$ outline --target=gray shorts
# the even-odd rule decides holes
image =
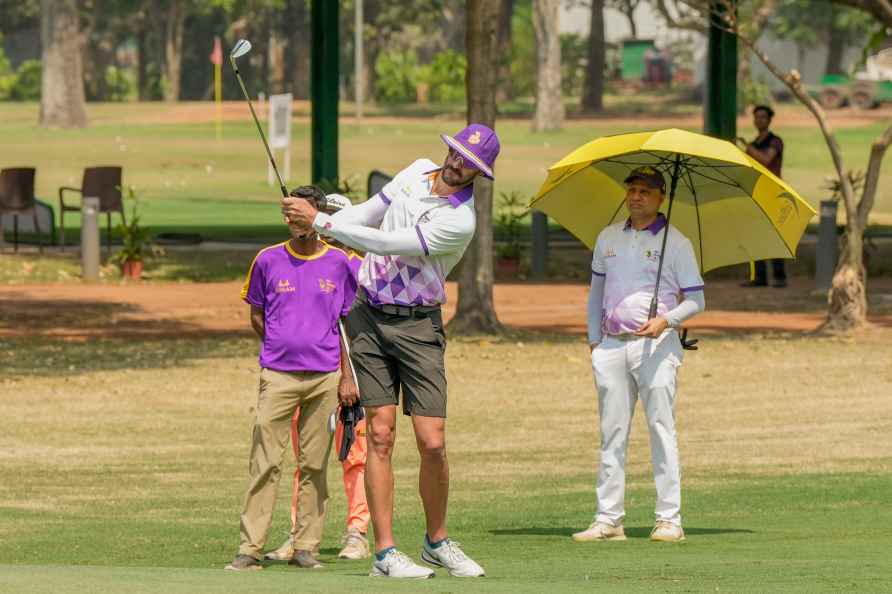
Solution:
[[[362,406],[373,407],[399,404],[399,394],[402,389],[404,414],[431,417],[446,417],[447,386],[444,361],[446,340],[440,308],[409,317],[384,313],[358,298],[346,319],[346,331],[351,344],[351,358],[355,370]]]

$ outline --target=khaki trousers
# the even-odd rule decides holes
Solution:
[[[300,472],[298,514],[292,536],[295,549],[314,550],[321,541],[328,493],[326,472],[333,437],[328,428],[328,419],[338,405],[337,392],[339,373],[282,372],[261,368],[259,392],[249,465],[249,481],[241,513],[241,538],[239,553],[261,559],[273,513],[284,454],[290,437],[290,421],[299,407],[299,454],[297,462]]]

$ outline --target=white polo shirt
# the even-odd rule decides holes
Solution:
[[[614,335],[634,333],[647,321],[655,285],[666,219],[661,213],[653,224],[642,230],[635,230],[629,221],[608,226],[599,234],[593,254],[592,269],[593,274],[605,277],[602,319],[601,324],[602,333]],[[661,277],[657,315],[664,315],[678,305],[682,293],[703,290],[704,285],[690,240],[669,224],[665,258]]]
[[[446,302],[446,277],[462,257],[475,232],[476,222],[472,185],[448,197],[434,196],[431,190],[439,167],[428,159],[419,159],[396,175],[376,196],[388,205],[379,229],[383,231],[395,231],[415,228],[422,255],[415,256],[366,254],[359,275],[359,282],[372,303],[412,306],[419,305],[438,305]]]

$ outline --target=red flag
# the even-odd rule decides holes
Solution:
[[[215,36],[214,41],[214,45],[213,50],[209,57],[211,62],[216,65],[221,66],[223,62],[222,47],[220,38],[217,36]]]

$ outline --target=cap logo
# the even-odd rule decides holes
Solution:
[[[479,130],[474,132],[468,139],[469,144],[474,145],[476,145],[480,143],[481,139],[481,135]]]

